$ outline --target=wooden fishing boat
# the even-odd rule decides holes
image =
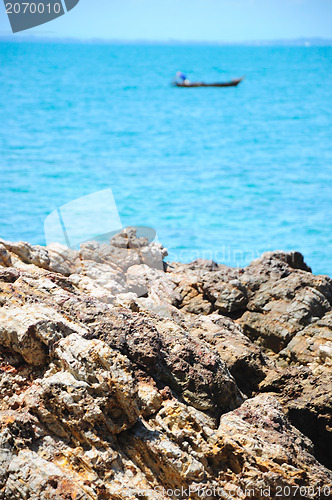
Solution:
[[[234,87],[238,85],[244,78],[245,77],[242,77],[238,79],[234,79],[229,82],[214,83],[194,82],[185,82],[187,81],[181,82],[173,82],[173,85],[177,87],[191,88],[196,87]]]

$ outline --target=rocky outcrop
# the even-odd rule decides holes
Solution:
[[[319,366],[311,365],[309,366],[295,366],[274,372],[270,373],[260,386],[261,391],[273,392],[282,405],[285,413],[294,426],[311,439],[314,445],[314,455],[323,463],[332,470],[332,460],[330,451],[332,448],[332,401],[331,397],[332,379],[332,372],[324,366]]]
[[[128,228],[112,239],[109,245],[86,242],[78,252],[54,243],[47,248],[0,240],[0,499],[61,499],[270,498],[328,498],[331,485],[330,461],[331,439],[331,348],[332,280],[326,276],[313,276],[299,253],[269,252],[244,269],[234,269],[211,262],[199,260],[189,264],[165,263],[166,250],[160,245],[135,236],[135,230]]]

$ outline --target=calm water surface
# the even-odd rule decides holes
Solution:
[[[198,255],[234,265],[244,265],[268,249],[300,250],[315,273],[332,274],[332,47],[258,47],[115,45],[0,42],[0,237],[44,244],[43,221],[52,210],[74,199],[111,186],[124,225],[147,225],[156,229],[160,241],[168,248],[172,258],[190,260]],[[226,80],[244,75],[246,79],[239,87],[226,89],[177,89],[168,85],[177,70],[186,71],[191,79]]]

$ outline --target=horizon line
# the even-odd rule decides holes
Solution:
[[[43,43],[47,42],[70,43],[101,44],[126,44],[171,45],[211,45],[230,46],[234,45],[239,46],[248,46],[252,45],[257,46],[272,45],[276,44],[306,46],[314,45],[319,46],[332,46],[332,39],[317,36],[313,37],[280,38],[272,39],[247,40],[237,41],[195,40],[184,40],[172,39],[164,40],[152,39],[154,40],[140,38],[134,39],[113,39],[94,37],[89,38],[75,37],[51,36],[45,36],[47,32],[37,32],[29,34],[23,34],[15,35],[11,32],[5,33],[0,31],[0,41],[10,41],[18,43],[29,42],[39,42]]]

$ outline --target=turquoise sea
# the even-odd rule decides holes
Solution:
[[[269,249],[300,250],[315,273],[332,274],[332,47],[258,47],[242,46],[111,44],[93,43],[11,43],[3,40],[0,44],[0,237],[10,240],[26,240],[32,243],[45,244],[43,220],[54,209],[79,197],[107,188],[112,188],[123,225],[146,225],[156,229],[159,239],[169,250],[171,259],[190,260],[199,256],[234,265],[244,265]],[[185,71],[192,80],[226,80],[244,75],[246,79],[237,88],[175,89],[169,84],[177,70]]]

